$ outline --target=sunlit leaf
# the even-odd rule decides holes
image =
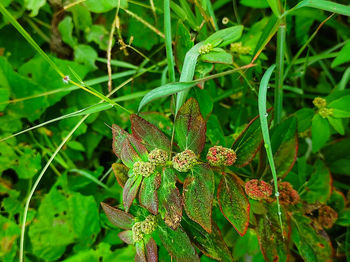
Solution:
[[[127,213],[129,209],[132,204],[132,203],[135,198],[142,181],[143,176],[139,176],[133,175],[135,176],[130,177],[126,183],[123,189],[123,201],[125,210]]]

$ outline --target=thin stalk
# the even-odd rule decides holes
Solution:
[[[119,10],[120,0],[115,14],[115,17],[112,23],[110,32],[109,36],[107,52],[107,62],[108,80],[108,92],[111,92],[112,88],[112,78],[111,57],[112,46],[113,42],[113,38],[115,30],[118,17]]]
[[[286,37],[286,25],[284,21],[282,21],[279,27],[277,34],[277,49],[276,62],[275,87],[276,85],[275,92],[275,99],[274,103],[275,113],[275,124],[281,123],[280,122],[282,117],[283,105],[283,82],[284,60],[285,45]]]

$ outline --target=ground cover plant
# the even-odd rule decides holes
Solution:
[[[349,85],[350,77],[350,7],[347,1],[295,0],[162,0],[137,1],[131,0],[66,0],[6,0],[0,2],[0,252],[1,261],[212,261],[350,261],[350,139],[349,135],[350,99]]]

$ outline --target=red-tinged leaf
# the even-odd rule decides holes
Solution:
[[[242,183],[238,177],[232,174],[224,174],[222,177],[218,187],[217,196],[218,201],[220,209],[223,214],[226,218],[233,226],[241,236],[245,235],[248,228],[249,222],[249,218],[250,204],[243,190]]]
[[[112,169],[119,185],[122,187],[124,187],[125,184],[128,179],[128,171],[129,169],[124,165],[119,163],[116,163],[112,164]]]
[[[150,176],[145,178],[144,177],[139,193],[139,199],[140,205],[144,207],[150,212],[157,216],[158,213],[158,199],[157,190],[159,187],[161,182],[161,178],[160,174],[155,173]]]
[[[134,163],[138,161],[141,161],[141,159],[128,140],[125,140],[122,146],[121,154],[120,157],[122,161],[127,167],[132,168]]]
[[[133,134],[136,138],[140,140],[143,145],[150,151],[154,149],[162,149],[168,151],[170,148],[170,140],[155,126],[144,119],[134,114],[130,117],[131,122],[131,126]]]
[[[119,238],[127,244],[130,245],[134,243],[133,238],[133,234],[131,230],[125,230],[127,231],[123,231],[118,234]]]
[[[263,140],[261,128],[259,118],[257,115],[255,118],[251,120],[247,126],[241,133],[234,143],[232,147],[236,153],[237,159],[234,165],[238,167],[243,167],[250,163],[253,159],[260,148],[262,144]],[[272,118],[271,109],[267,111],[270,112],[268,116],[269,122]]]
[[[117,125],[113,123],[112,128],[113,140],[112,147],[114,152],[119,159],[121,155],[122,146],[127,139],[129,135],[128,133]]]
[[[146,244],[146,252],[147,262],[157,262],[158,260],[158,252],[156,243],[153,238],[150,238]]]
[[[200,224],[207,232],[211,233],[212,215],[212,210],[213,196],[215,188],[214,179],[214,173],[208,166],[204,165],[197,165],[191,170],[191,174],[185,179],[183,188],[184,206],[187,215],[194,221]]]
[[[231,253],[226,244],[217,225],[213,220],[212,227],[212,231],[210,234],[202,230],[201,226],[187,218],[184,218],[182,224],[184,228],[191,240],[197,247],[197,248],[207,256],[217,260],[225,262],[229,262],[233,260]]]
[[[175,230],[179,225],[181,221],[182,215],[182,198],[178,189],[176,186],[176,174],[174,170],[170,168],[164,168],[162,172],[161,185],[158,194],[160,203],[161,203],[160,207],[165,210],[165,216],[164,218],[166,225],[170,227]]]
[[[112,224],[120,228],[125,229],[130,229],[132,226],[134,218],[132,215],[123,211],[108,205],[102,202],[101,201],[101,205],[109,220]]]
[[[297,157],[298,147],[297,130],[296,119],[295,117],[290,117],[271,130],[271,145],[274,156],[274,160],[276,168],[277,176],[282,178],[286,176],[292,168],[295,162]]]
[[[141,176],[131,176],[127,181],[123,189],[123,201],[126,212],[128,212],[130,207],[132,203],[135,198],[141,183],[143,177]]]
[[[195,99],[191,98],[180,108],[175,123],[175,136],[177,140],[179,146],[181,150],[189,149],[198,154],[202,151],[205,143],[206,124],[200,112],[199,105]]]
[[[259,241],[260,248],[264,257],[266,261],[277,262],[277,261],[282,262],[288,261],[289,254],[289,250],[290,228],[289,224],[287,220],[286,214],[283,208],[281,209],[282,217],[283,233],[283,237],[282,234],[279,219],[277,206],[276,202],[272,202],[274,203],[265,204],[265,208],[267,209],[267,213],[261,217],[258,222],[257,233]]]
[[[142,241],[138,242],[135,243],[136,253],[135,258],[135,262],[147,262],[145,251],[144,242]]]
[[[180,226],[175,230],[171,229],[163,223],[161,221],[159,224],[160,230],[158,230],[161,241],[168,252],[177,262],[198,262],[200,261],[196,253],[194,248],[191,243],[189,238]]]
[[[332,254],[333,252],[331,242],[326,232],[318,225],[310,218],[299,213],[293,213],[292,220],[293,224],[292,229],[292,239],[299,252],[300,256],[306,261],[332,261]]]

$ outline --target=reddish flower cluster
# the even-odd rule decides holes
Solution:
[[[257,200],[268,199],[271,194],[272,194],[272,186],[269,184],[261,180],[260,182],[258,179],[252,179],[245,184],[245,191],[248,196],[253,199]]]
[[[279,187],[279,199],[281,203],[285,204],[289,204],[294,205],[298,203],[300,198],[296,190],[293,189],[292,185],[288,182],[281,182],[278,187]]]
[[[237,158],[235,153],[234,150],[220,146],[215,146],[210,148],[207,155],[207,159],[210,165],[215,166],[230,166],[234,164]]]
[[[192,151],[188,149],[184,151],[175,155],[172,160],[173,164],[173,167],[180,172],[186,172],[190,170],[196,163],[197,165],[197,158],[196,154]]]
[[[319,223],[325,228],[328,229],[332,228],[333,224],[334,224],[338,217],[338,215],[336,211],[329,206],[324,206],[319,209],[318,214],[319,214],[318,219]]]

